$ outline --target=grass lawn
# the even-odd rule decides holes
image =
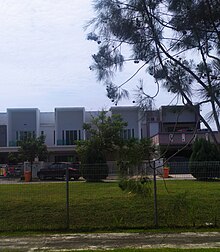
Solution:
[[[70,228],[74,231],[114,230],[131,229],[148,229],[154,227],[153,194],[147,198],[121,191],[116,182],[102,183],[69,182],[69,188],[70,200],[69,198]],[[0,231],[59,230],[66,228],[66,200],[65,196],[66,186],[65,182],[58,183],[6,184],[0,184]],[[220,182],[180,181],[172,181],[168,180],[165,187],[164,181],[158,181],[158,214],[160,227],[167,228],[179,227],[180,228],[220,226]]]

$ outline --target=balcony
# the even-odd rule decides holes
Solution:
[[[159,133],[151,138],[154,144],[158,146],[165,146],[169,145],[170,146],[183,146],[187,144],[190,145],[192,145],[196,138],[203,138],[212,142],[213,142],[212,136],[211,136],[210,132],[206,132],[198,131],[195,135],[194,132],[172,132],[174,133],[168,132],[163,132]],[[214,132],[218,142],[220,143],[220,133],[218,132]]]
[[[57,146],[75,146],[77,141],[75,140],[71,142],[70,141],[58,139],[57,142]]]

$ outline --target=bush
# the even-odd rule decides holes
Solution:
[[[136,179],[132,178],[128,179],[121,179],[119,183],[119,187],[124,191],[130,192],[136,194],[138,194],[145,197],[151,194],[151,183],[150,179],[146,177],[147,178],[143,177],[145,178],[140,178]]]
[[[190,162],[190,169],[192,176],[199,180],[203,180],[220,178],[220,162],[206,161],[201,162],[201,161],[199,162]]]
[[[204,139],[197,139],[194,144],[192,154],[190,158],[189,166],[191,174],[197,179],[202,180],[210,179],[215,178],[220,178],[220,154],[218,150],[214,144],[209,141],[207,141]]]
[[[89,182],[96,182],[107,178],[108,174],[108,167],[107,163],[95,163],[93,164],[82,164],[81,168],[82,170],[82,176]]]
[[[84,178],[88,181],[99,181],[106,178],[108,175],[108,165],[107,165],[105,156],[102,150],[97,142],[95,142],[89,141],[91,142],[86,142],[80,146],[78,148],[78,153],[80,154],[81,164],[81,173]]]

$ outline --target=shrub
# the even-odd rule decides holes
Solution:
[[[135,178],[125,179],[125,178],[120,180],[119,185],[120,188],[124,191],[125,191],[140,195],[145,197],[151,194],[151,182],[149,178],[145,177],[144,178],[140,178],[134,179]]]
[[[96,182],[105,179],[108,175],[108,167],[107,163],[96,163],[92,164],[82,164],[81,168],[82,170],[82,174],[85,179],[89,182]]]
[[[189,166],[191,174],[197,179],[201,180],[204,179],[216,178],[220,178],[220,154],[218,150],[214,144],[209,141],[207,141],[204,139],[197,139],[194,144],[193,147],[192,156],[191,154]]]
[[[206,161],[201,162],[202,161],[198,162],[190,162],[190,169],[192,176],[199,180],[213,179],[220,178],[220,162]]]
[[[99,181],[106,178],[108,175],[108,166],[106,162],[105,156],[102,151],[96,143],[92,142],[90,142],[86,144],[86,148],[84,149],[81,168],[81,172],[83,177],[88,181]]]

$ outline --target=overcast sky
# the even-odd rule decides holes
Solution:
[[[7,108],[20,107],[36,107],[43,111],[53,111],[55,107],[63,107],[82,106],[89,110],[100,110],[103,108],[108,108],[113,105],[106,95],[105,87],[96,80],[95,73],[89,70],[89,66],[92,62],[91,55],[97,51],[97,44],[93,42],[86,40],[86,34],[90,31],[84,31],[83,27],[85,26],[86,22],[94,16],[92,8],[92,0],[0,0],[0,112],[4,112]],[[136,68],[135,64],[131,63],[116,77],[114,81],[119,84],[123,82],[133,74]],[[172,98],[162,93],[157,102],[158,106],[168,104]],[[145,77],[144,81],[149,87],[149,92],[154,92],[154,81]],[[138,83],[140,76],[136,76],[130,83],[131,92]],[[132,105],[132,99],[124,101],[121,105]],[[147,76],[142,72],[142,76]]]

